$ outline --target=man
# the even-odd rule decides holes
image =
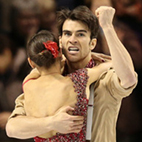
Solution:
[[[117,118],[119,111],[121,103],[122,98],[128,96],[133,90],[137,83],[137,79],[136,74],[133,67],[132,61],[127,51],[118,38],[113,28],[112,21],[115,11],[112,7],[101,7],[96,10],[96,14],[97,18],[93,15],[89,9],[84,6],[81,6],[74,9],[73,11],[63,10],[59,13],[58,18],[58,25],[60,36],[59,42],[61,47],[63,48],[63,52],[66,58],[65,70],[64,74],[72,72],[80,68],[88,67],[92,67],[95,65],[100,64],[100,62],[91,59],[91,50],[95,47],[96,43],[96,38],[98,30],[98,26],[97,19],[98,18],[101,28],[102,28],[107,41],[112,59],[114,69],[107,70],[107,72],[100,76],[100,79],[96,82],[95,86],[94,107],[94,111],[92,131],[92,137],[91,142],[116,142],[116,133],[115,131]],[[30,138],[55,129],[62,133],[61,128],[65,126],[62,124],[66,122],[66,120],[62,118],[61,125],[53,125],[60,123],[55,123],[54,118],[60,119],[62,115],[61,114],[59,118],[59,113],[52,117],[42,118],[28,118],[25,113],[23,106],[24,98],[22,98],[21,102],[17,100],[17,106],[7,124],[7,131],[8,135],[12,137],[23,138]],[[79,126],[73,128],[79,131]],[[68,118],[72,117],[64,113]],[[74,121],[80,124],[81,120],[77,121]],[[68,119],[71,126],[71,119]],[[51,122],[51,118],[53,118],[53,123]],[[61,113],[66,112],[65,109]],[[66,132],[68,134],[68,128]],[[49,120],[47,124],[47,119]],[[74,130],[70,131],[73,132]],[[62,132],[65,133],[65,131]]]

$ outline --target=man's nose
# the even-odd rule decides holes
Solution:
[[[69,38],[69,42],[73,44],[76,44],[77,43],[77,39],[75,35],[73,35]]]

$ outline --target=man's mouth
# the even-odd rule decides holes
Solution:
[[[72,52],[76,51],[79,51],[79,49],[75,47],[71,47],[68,49],[70,52],[74,51]]]

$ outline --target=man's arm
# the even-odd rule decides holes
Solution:
[[[102,6],[96,10],[96,14],[99,20],[100,25],[102,28],[108,44],[110,52],[112,59],[112,63],[114,68],[117,75],[120,80],[121,85],[125,88],[128,88],[136,84],[137,80],[135,74],[133,65],[132,60],[129,54],[123,45],[118,38],[116,33],[112,24],[112,22],[114,15],[115,11],[113,8],[109,7]]]
[[[24,96],[22,93],[16,100],[16,105],[15,109],[12,114],[12,115],[9,119],[6,126],[6,131],[8,136],[11,137],[22,139],[25,139],[34,137],[48,132],[52,130],[54,130],[61,133],[71,133],[73,132],[78,133],[81,129],[83,126],[83,119],[85,119],[81,116],[72,116],[67,113],[69,111],[74,109],[68,106],[61,108],[54,116],[50,116],[42,118],[38,118],[30,117],[25,115],[24,104]]]

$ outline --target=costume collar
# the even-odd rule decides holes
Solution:
[[[86,64],[85,68],[91,68],[95,66],[96,64],[94,60],[92,58],[87,65]],[[69,75],[67,63],[65,61],[65,66],[64,69],[63,74],[65,77],[68,73]]]

